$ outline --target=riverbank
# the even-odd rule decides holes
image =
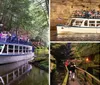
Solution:
[[[31,64],[47,72],[49,72],[49,66],[48,57],[36,57],[35,59],[29,62],[29,64]]]

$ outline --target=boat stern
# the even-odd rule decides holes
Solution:
[[[68,31],[69,26],[68,28],[68,26],[65,26],[61,25],[63,26],[58,25],[56,26],[57,28],[57,34],[65,34],[67,31],[67,33],[71,31]]]

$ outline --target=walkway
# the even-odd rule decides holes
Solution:
[[[80,85],[80,84],[77,78],[76,78],[73,82],[69,76],[69,82],[68,80],[69,84],[67,85]]]
[[[68,69],[66,66],[66,70],[67,72],[62,85],[100,85],[100,80],[91,74],[84,70],[78,67],[76,67],[76,74],[77,74],[74,81],[72,80],[71,80]]]

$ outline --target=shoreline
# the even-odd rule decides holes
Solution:
[[[40,60],[36,61],[38,60],[30,61],[29,64],[34,65],[34,66],[39,68],[39,69],[43,70],[48,73],[49,72],[49,68],[48,68],[42,64],[40,63],[42,62],[46,60],[47,59],[42,59]]]

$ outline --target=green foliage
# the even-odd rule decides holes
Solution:
[[[15,0],[17,1],[13,0],[0,0],[0,22],[4,24],[4,25],[3,29],[6,30],[10,31],[11,30],[16,30],[23,29],[27,31],[28,34],[29,32],[30,38],[31,38],[35,39],[38,35],[40,41],[45,42],[47,43],[48,41],[48,19],[47,8],[46,10],[47,5],[46,4],[48,0],[47,1],[43,0],[42,1],[40,0]]]
[[[71,44],[51,44],[51,53],[55,59],[65,59],[69,57],[70,57],[71,52],[70,45]]]
[[[78,57],[76,56],[81,57],[86,57],[97,54],[100,52],[100,44],[96,43],[98,44],[94,43],[89,44],[91,43],[79,43],[81,44],[77,43],[79,44],[72,44],[72,48],[75,48],[73,50],[74,56]]]
[[[38,65],[46,69],[49,69],[49,63],[48,59],[49,61],[48,57],[37,57],[31,62],[38,62],[40,64]]]
[[[0,9],[1,10],[0,13],[2,13],[1,18],[2,23],[5,25],[6,29],[7,30],[11,30],[9,29],[22,27],[27,23],[27,20],[31,19],[28,13],[30,11],[28,9],[30,5],[30,1],[28,0],[16,0],[18,1],[10,0],[4,0],[0,3],[2,3]]]
[[[60,65],[60,63],[62,63],[68,58],[72,58],[76,59],[80,61],[80,64],[78,61],[78,65],[80,65],[84,67],[86,67],[86,66],[84,66],[86,62],[86,59],[88,56],[89,62],[87,62],[87,68],[88,67],[91,67],[95,65],[99,65],[100,63],[100,57],[99,59],[100,55],[100,44],[98,43],[82,43],[68,44],[58,44],[60,43],[54,44],[55,43],[51,44],[51,53],[56,60],[58,65]]]
[[[94,63],[100,64],[100,54],[98,54],[94,56]]]
[[[40,64],[46,68],[48,69],[49,68],[49,64],[48,60],[44,60],[46,61],[41,61]]]
[[[46,60],[46,57],[37,57],[32,61],[35,61]]]
[[[45,55],[48,55],[48,49],[46,47],[40,48],[42,47],[39,47],[35,49],[35,55],[39,57],[39,56],[42,57],[40,56],[45,57],[49,57]]]
[[[80,43],[76,44],[71,44],[74,57],[79,60],[80,57],[81,61],[82,62],[76,64],[82,68],[86,69],[91,68],[93,68],[93,71],[95,70],[94,74],[91,74],[94,75],[96,74],[97,76],[99,74],[98,70],[99,72],[99,67],[95,68],[93,67],[99,66],[100,64],[100,44],[98,43]],[[88,60],[90,61],[86,61],[86,58],[90,59]],[[97,74],[96,72],[97,70]]]
[[[64,64],[64,60],[65,62],[67,58],[71,57],[71,51],[70,44],[58,44],[60,43],[56,44],[52,43],[51,46],[51,55],[56,59],[57,67],[58,69],[59,67],[64,65],[63,62]]]
[[[46,4],[44,3],[42,3],[45,2],[45,0],[43,0],[43,2],[40,1],[41,0],[34,0],[34,3],[31,3],[29,10],[30,11],[30,15],[32,18],[32,22],[31,20],[32,26],[32,28],[30,28],[35,30],[30,31],[30,33],[33,37],[31,38],[37,38],[38,36],[38,40],[41,41],[46,42],[47,44],[48,40],[48,35],[47,37],[48,33],[48,15],[45,9],[46,9],[45,6],[42,6]],[[33,36],[34,35],[36,36]]]

